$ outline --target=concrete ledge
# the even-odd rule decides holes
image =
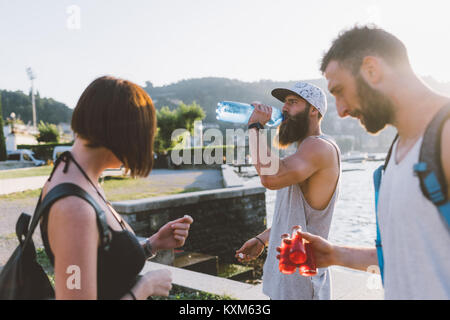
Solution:
[[[222,165],[221,168],[222,169],[223,183],[225,188],[239,187],[244,185],[244,181],[237,175],[231,166],[227,165]]]
[[[122,214],[131,214],[150,210],[171,208],[183,206],[190,204],[195,204],[199,202],[208,201],[219,199],[237,198],[242,196],[265,193],[265,188],[256,186],[246,186],[242,187],[226,188],[179,194],[167,196],[163,196],[143,199],[114,202],[112,203],[115,209]]]
[[[151,271],[162,269],[167,269],[171,271],[172,275],[172,283],[179,286],[200,291],[202,291],[218,295],[226,295],[232,298],[242,300],[268,300],[269,298],[262,293],[262,285],[253,285],[218,277],[174,267],[152,262],[146,262],[141,274]]]
[[[252,285],[232,280],[183,269],[152,262],[146,262],[141,274],[151,271],[162,269],[166,269],[170,270],[172,274],[173,284],[179,286],[193,290],[206,292],[218,295],[227,295],[234,299],[243,300],[267,300],[270,298],[262,293],[262,284],[256,285]],[[332,294],[333,300],[383,300],[384,296],[384,292],[381,285],[381,281],[375,275],[363,272],[355,271],[346,268],[336,267],[331,267],[332,285]],[[374,280],[369,278],[375,276]]]

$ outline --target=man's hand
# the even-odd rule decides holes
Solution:
[[[272,107],[262,104],[258,102],[253,102],[252,104],[255,108],[248,122],[248,125],[258,122],[263,125],[264,125],[269,121],[270,121],[272,113]]]
[[[376,248],[372,247],[351,247],[335,245],[321,237],[305,232],[297,231],[303,238],[311,244],[313,250],[317,268],[323,268],[335,265],[341,266],[363,271],[368,271],[369,267],[378,265]],[[277,247],[276,251],[280,252],[281,248]],[[281,255],[277,255],[277,259],[279,259]],[[285,235],[281,235],[282,239]]]
[[[239,262],[246,261],[248,261],[256,259],[262,253],[264,249],[264,245],[259,241],[255,238],[253,238],[244,243],[244,244],[240,249],[236,251],[236,255],[235,256]]]
[[[314,257],[318,268],[324,268],[336,264],[335,255],[335,246],[323,238],[306,232],[303,232],[299,229],[297,229],[297,233],[306,240],[311,243],[312,248],[314,253]],[[275,249],[279,252],[282,250],[279,246]],[[285,241],[284,238],[285,234],[280,237]],[[279,259],[281,255],[277,255],[277,259]]]

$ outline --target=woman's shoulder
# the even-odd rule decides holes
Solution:
[[[79,224],[96,224],[96,213],[94,208],[85,200],[77,196],[73,196],[69,195],[55,201],[51,206],[49,210],[49,225],[50,222],[58,224],[66,224],[70,223],[70,225],[75,226]],[[52,181],[51,183],[47,183],[43,188],[42,199],[55,187],[60,184],[69,182],[79,185],[73,181]],[[87,191],[82,184],[78,186],[86,191]]]
[[[52,205],[49,211],[48,222],[48,232],[51,233],[56,230],[66,233],[73,233],[78,234],[81,236],[87,236],[87,233],[93,232],[96,233],[97,229],[96,213],[93,207],[83,199],[75,196],[69,196],[58,200]]]

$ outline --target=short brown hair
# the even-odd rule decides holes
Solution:
[[[150,173],[153,163],[153,145],[156,128],[156,112],[150,97],[141,87],[129,81],[108,76],[104,76],[93,81],[82,94],[73,113],[71,125],[74,132],[82,138],[88,140],[90,147],[104,147],[112,151],[117,158],[121,161],[133,177],[139,176],[144,177]]]
[[[410,65],[406,47],[396,36],[378,27],[372,25],[370,26],[356,26],[348,30],[341,33],[333,42],[331,47],[325,54],[322,59],[320,70],[324,73],[329,63],[334,60],[347,67],[354,75],[358,74],[362,63],[365,56],[372,55],[378,56],[382,58],[392,67],[409,67]]]

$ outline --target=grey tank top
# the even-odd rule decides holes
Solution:
[[[328,238],[332,217],[336,202],[338,198],[341,175],[340,157],[340,153],[339,149],[330,136],[316,136],[331,143],[336,149],[338,156],[340,172],[334,193],[326,208],[322,210],[316,210],[309,205],[306,200],[299,185],[295,184],[284,188],[277,191],[273,221],[271,228],[267,256],[263,269],[263,292],[272,299],[277,300],[324,300],[331,299],[331,282],[329,268],[322,268],[318,270],[318,274],[313,277],[305,277],[300,275],[298,270],[294,273],[289,275],[283,274],[279,271],[276,247],[281,244],[281,235],[285,233],[292,234],[292,227],[296,225],[300,225],[302,230],[322,237],[326,239]]]

